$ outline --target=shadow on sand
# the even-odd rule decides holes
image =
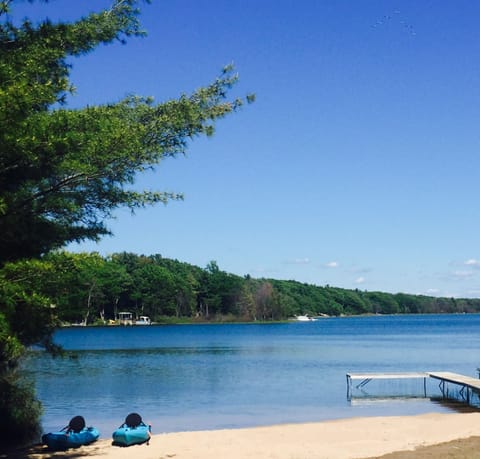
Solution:
[[[105,441],[100,441],[89,445],[74,449],[69,449],[65,451],[55,451],[49,450],[45,445],[37,445],[26,448],[7,451],[0,451],[0,459],[36,459],[59,458],[69,459],[84,458],[101,454],[101,450],[104,450],[106,445],[111,445],[111,442]]]

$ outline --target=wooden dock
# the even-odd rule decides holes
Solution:
[[[440,381],[439,386],[444,398],[449,398],[449,388],[448,384],[452,384],[460,387],[459,394],[461,396],[462,400],[469,404],[471,403],[472,395],[475,394],[480,394],[480,379],[449,372],[430,372],[429,376]]]
[[[431,378],[439,381],[439,387],[443,397],[447,399],[456,398],[451,395],[455,392],[450,390],[452,384],[458,389],[458,393],[462,401],[470,405],[474,394],[480,397],[480,379],[475,378],[451,372],[414,372],[366,373],[346,373],[347,383],[347,398],[351,401],[354,381],[360,381],[355,386],[356,389],[363,389],[371,380],[400,379],[414,379],[423,378],[423,388],[424,396],[427,397],[427,379]]]

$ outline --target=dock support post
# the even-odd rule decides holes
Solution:
[[[350,401],[351,401],[352,383],[351,378],[349,374],[346,375],[347,383],[347,400]]]

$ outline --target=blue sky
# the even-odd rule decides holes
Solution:
[[[152,4],[142,6],[142,24],[148,32],[147,38],[130,40],[127,45],[104,46],[74,61],[71,78],[78,92],[70,101],[70,107],[113,102],[128,94],[152,95],[159,102],[187,93],[213,80],[225,64],[234,62],[241,79],[231,96],[255,92],[258,101],[219,123],[214,138],[193,140],[186,156],[164,161],[155,173],[138,178],[138,189],[151,188],[185,193],[185,200],[142,210],[132,217],[127,210],[119,210],[109,225],[115,236],[69,248],[73,250],[98,251],[103,254],[123,251],[163,255],[203,267],[214,259],[221,269],[235,274],[296,280],[318,285],[443,296],[480,297],[480,219],[478,175],[480,167],[480,48],[480,3],[475,1],[277,0],[153,0]],[[18,11],[71,19],[111,3],[107,1],[52,0],[49,4],[22,4]]]

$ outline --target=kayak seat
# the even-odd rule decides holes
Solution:
[[[85,427],[86,426],[85,419],[81,416],[74,416],[70,421],[68,425],[68,430],[66,431],[77,433],[81,432]]]
[[[137,413],[131,413],[126,417],[125,421],[125,425],[126,425],[131,428],[133,428],[137,427],[143,423],[141,416]]]

